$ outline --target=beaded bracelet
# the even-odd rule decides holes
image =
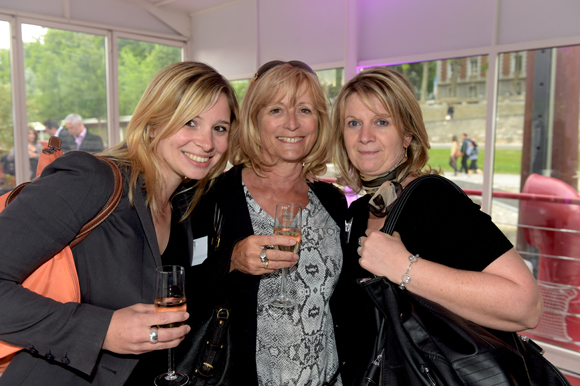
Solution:
[[[406,271],[402,276],[402,281],[399,286],[400,290],[405,290],[405,284],[407,284],[411,282],[411,277],[409,274],[409,272],[412,266],[415,262],[417,262],[420,257],[419,254],[415,254],[417,255],[410,255],[408,258],[410,262],[410,263]]]

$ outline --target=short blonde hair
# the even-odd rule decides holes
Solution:
[[[126,130],[126,140],[102,154],[116,159],[120,164],[131,167],[129,198],[132,204],[137,181],[141,174],[144,178],[144,183],[147,194],[146,203],[155,214],[162,207],[161,196],[163,180],[160,168],[161,159],[157,153],[158,144],[161,140],[174,134],[184,126],[187,122],[211,108],[222,94],[226,96],[231,113],[230,140],[237,129],[238,106],[234,91],[229,82],[214,69],[206,64],[188,61],[176,63],[165,67],[151,80],[137,105]],[[226,167],[228,156],[227,151],[206,177],[198,181],[193,187],[197,189],[184,217],[190,214],[211,179],[217,177]]]
[[[302,161],[304,165],[302,174],[304,178],[311,179],[326,172],[326,164],[332,155],[328,145],[330,138],[328,108],[325,93],[316,75],[306,64],[296,61],[287,62],[273,61],[265,64],[258,70],[245,95],[241,105],[240,114],[240,129],[231,137],[235,146],[231,151],[230,162],[235,165],[243,164],[247,168],[251,167],[258,175],[262,175],[262,171],[274,166],[276,162],[270,163],[265,159],[262,153],[264,149],[260,135],[258,121],[258,113],[268,105],[276,103],[288,94],[292,103],[299,97],[298,93],[302,84],[307,84],[314,98],[314,107],[318,116],[318,132],[317,139],[311,151]]]
[[[392,118],[395,126],[399,131],[401,138],[410,135],[412,139],[407,150],[407,159],[400,170],[399,174],[406,173],[415,177],[425,174],[436,173],[427,163],[430,146],[420,107],[411,85],[399,72],[381,68],[364,69],[343,86],[334,104],[332,125],[336,132],[333,147],[335,151],[333,161],[338,170],[338,176],[341,181],[357,192],[362,189],[362,185],[360,173],[349,159],[344,140],[344,135],[346,100],[350,96],[355,94],[359,95],[365,105],[372,111],[376,113],[369,99],[375,96]],[[427,166],[426,171],[422,169]],[[401,178],[402,174],[396,177]]]

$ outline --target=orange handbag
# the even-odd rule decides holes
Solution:
[[[115,177],[114,191],[106,204],[97,215],[82,228],[71,243],[37,269],[25,279],[22,285],[30,290],[63,303],[70,302],[80,302],[80,287],[71,249],[89,235],[91,231],[106,219],[116,208],[121,198],[123,185],[121,173],[117,165],[112,161],[106,158],[97,156],[101,160],[106,161],[111,167]],[[62,154],[60,147],[61,141],[58,137],[51,137],[47,145],[40,156],[36,175],[39,176],[43,169]],[[0,375],[4,372],[10,361],[21,348],[0,342]],[[10,192],[0,196],[0,211],[12,201],[33,180],[19,185]]]

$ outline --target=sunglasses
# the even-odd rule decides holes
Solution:
[[[271,69],[281,65],[288,64],[292,66],[303,70],[309,73],[316,75],[312,68],[306,64],[300,61],[295,60],[287,61],[275,60],[268,62],[261,66],[255,74],[253,80],[255,81]]]

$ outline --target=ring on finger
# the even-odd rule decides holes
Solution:
[[[362,244],[362,236],[358,238],[358,245],[361,246]]]
[[[266,253],[267,253],[266,249],[262,249],[259,256],[262,263],[265,264],[268,262],[267,256]]]
[[[158,329],[155,327],[153,327],[150,332],[149,337],[149,341],[154,344],[158,342]]]
[[[262,262],[263,263],[263,267],[266,269],[268,269],[269,261],[267,260]]]
[[[359,246],[357,249],[357,254],[358,252],[359,256],[361,256],[361,252],[362,246]]]

